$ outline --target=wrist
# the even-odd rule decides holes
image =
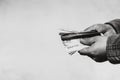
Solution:
[[[108,28],[112,30],[116,33],[118,33],[117,26],[111,22],[108,22],[104,24],[108,27],[110,27]]]
[[[111,30],[116,33],[116,30],[112,24],[106,23],[105,22],[106,30]]]

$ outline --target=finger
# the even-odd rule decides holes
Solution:
[[[84,30],[85,32],[89,31],[96,30],[95,25],[93,25],[89,27]]]
[[[90,46],[91,45],[94,43],[95,43],[97,37],[92,37],[90,38],[84,38],[80,39],[80,43],[82,43],[82,44]]]
[[[106,26],[105,24],[96,24],[94,25],[93,25],[85,29],[84,31],[90,31],[95,30],[99,32],[104,33],[106,29],[105,30]]]
[[[89,47],[85,48],[77,52],[81,55],[85,55],[96,61],[95,55],[92,54],[92,47]]]
[[[83,55],[91,56],[91,47],[88,47],[84,48],[77,52],[80,54]]]

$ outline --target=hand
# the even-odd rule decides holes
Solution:
[[[97,25],[92,25],[94,26],[89,27],[86,29],[84,30],[87,31],[95,30],[101,33],[103,33],[103,36],[97,36],[89,38],[80,39],[80,42],[85,45],[86,45],[90,46],[79,51],[78,52],[82,55],[86,55],[93,59],[94,60],[98,62],[103,62],[107,60],[106,55],[106,50],[107,40],[109,36],[116,34],[115,30],[112,28],[113,27],[107,24],[95,24]]]
[[[82,50],[78,51],[81,55],[87,55],[88,56],[97,62],[102,62],[107,60],[106,55],[106,45],[108,37],[106,36],[96,36],[96,37],[81,39],[80,41],[82,44],[90,46],[90,47],[83,48]]]

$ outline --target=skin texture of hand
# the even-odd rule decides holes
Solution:
[[[90,46],[90,47],[83,48],[83,49],[78,52],[82,55],[87,55],[88,56],[97,62],[102,62],[107,60],[106,55],[106,48],[107,38],[109,37],[103,36],[96,36],[96,37],[81,39],[80,41],[82,44]]]
[[[106,50],[107,42],[108,37],[114,34],[116,34],[115,30],[109,25],[107,24],[98,24],[94,25],[90,27],[89,27],[86,29],[84,30],[87,31],[95,30],[103,34],[103,36],[97,36],[89,38],[86,38],[80,39],[80,43],[84,44],[85,45],[90,46],[82,49],[83,50],[78,51],[81,55],[85,55],[91,58],[97,62],[103,62],[107,60],[106,54]]]

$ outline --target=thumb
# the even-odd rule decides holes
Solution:
[[[86,55],[91,58],[95,60],[94,55],[92,55],[92,47],[88,47],[84,48],[77,52],[81,55]]]
[[[79,54],[84,55],[90,55],[91,53],[91,47],[88,47],[84,48],[78,51]]]

